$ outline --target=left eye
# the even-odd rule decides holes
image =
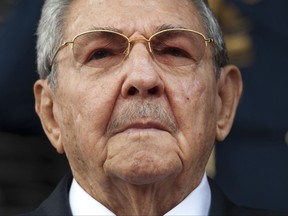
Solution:
[[[188,54],[184,51],[180,49],[176,48],[166,48],[164,51],[165,54],[169,54],[176,57],[188,57]]]
[[[154,53],[160,55],[169,55],[174,57],[185,58],[190,58],[190,55],[184,50],[180,49],[176,47],[168,47],[164,48],[160,50],[154,50]]]

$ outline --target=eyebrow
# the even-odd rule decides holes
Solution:
[[[90,31],[97,30],[105,30],[117,32],[123,34],[123,32],[121,30],[114,27],[109,26],[107,27],[98,27],[94,26],[88,29],[90,30],[88,31],[92,30]]]
[[[163,24],[161,25],[157,27],[156,26],[155,32],[157,32],[169,29],[177,29],[181,28],[182,29],[186,29],[185,27],[178,25],[177,26],[169,24]],[[94,26],[88,29],[92,31],[95,30],[107,30],[117,32],[123,34],[123,31],[117,28],[111,26],[105,27],[98,27]]]
[[[156,33],[157,32],[169,29],[180,29],[178,28],[183,29],[187,29],[184,27],[179,25],[175,26],[170,24],[164,24],[160,26],[156,29]]]

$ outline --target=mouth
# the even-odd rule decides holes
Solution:
[[[158,132],[162,131],[167,132],[172,134],[177,133],[178,127],[175,119],[173,115],[169,110],[164,108],[161,104],[139,101],[141,102],[136,102],[131,104],[127,104],[121,107],[117,113],[117,114],[110,116],[112,117],[110,121],[107,126],[107,135],[114,135],[118,133],[137,131],[138,133],[141,132],[153,131]]]
[[[142,121],[137,121],[132,123],[128,125],[126,125],[117,131],[116,132],[115,134],[120,133],[126,133],[124,132],[130,133],[134,131],[136,131],[135,132],[152,130],[157,131],[164,131],[169,132],[169,130],[164,126],[161,123],[153,121],[149,121],[141,120]]]
[[[167,130],[164,126],[159,123],[155,122],[149,122],[145,123],[141,122],[142,123],[134,123],[126,127],[123,131],[134,129],[138,130],[142,130],[153,129],[167,131]]]

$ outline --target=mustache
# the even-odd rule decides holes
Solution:
[[[163,106],[158,103],[146,101],[139,101],[127,104],[126,104],[120,108],[120,111],[116,118],[112,119],[112,120],[108,125],[107,130],[108,134],[113,134],[119,132],[135,122],[140,119],[145,119],[155,121],[163,127],[167,131],[172,133],[176,133],[178,129],[176,121],[174,117],[170,111],[166,110]]]

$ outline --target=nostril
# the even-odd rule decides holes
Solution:
[[[158,92],[158,86],[156,86],[148,90],[148,93],[152,95],[159,93]]]
[[[132,86],[128,89],[127,94],[127,96],[135,96],[139,94],[139,95],[143,96],[147,96],[151,95],[150,96],[159,94],[160,89],[159,86],[156,86],[152,88],[150,88],[146,90],[142,90],[137,88],[138,87]]]
[[[131,96],[136,94],[138,90],[134,87],[130,87],[128,91],[128,95],[130,95]]]

